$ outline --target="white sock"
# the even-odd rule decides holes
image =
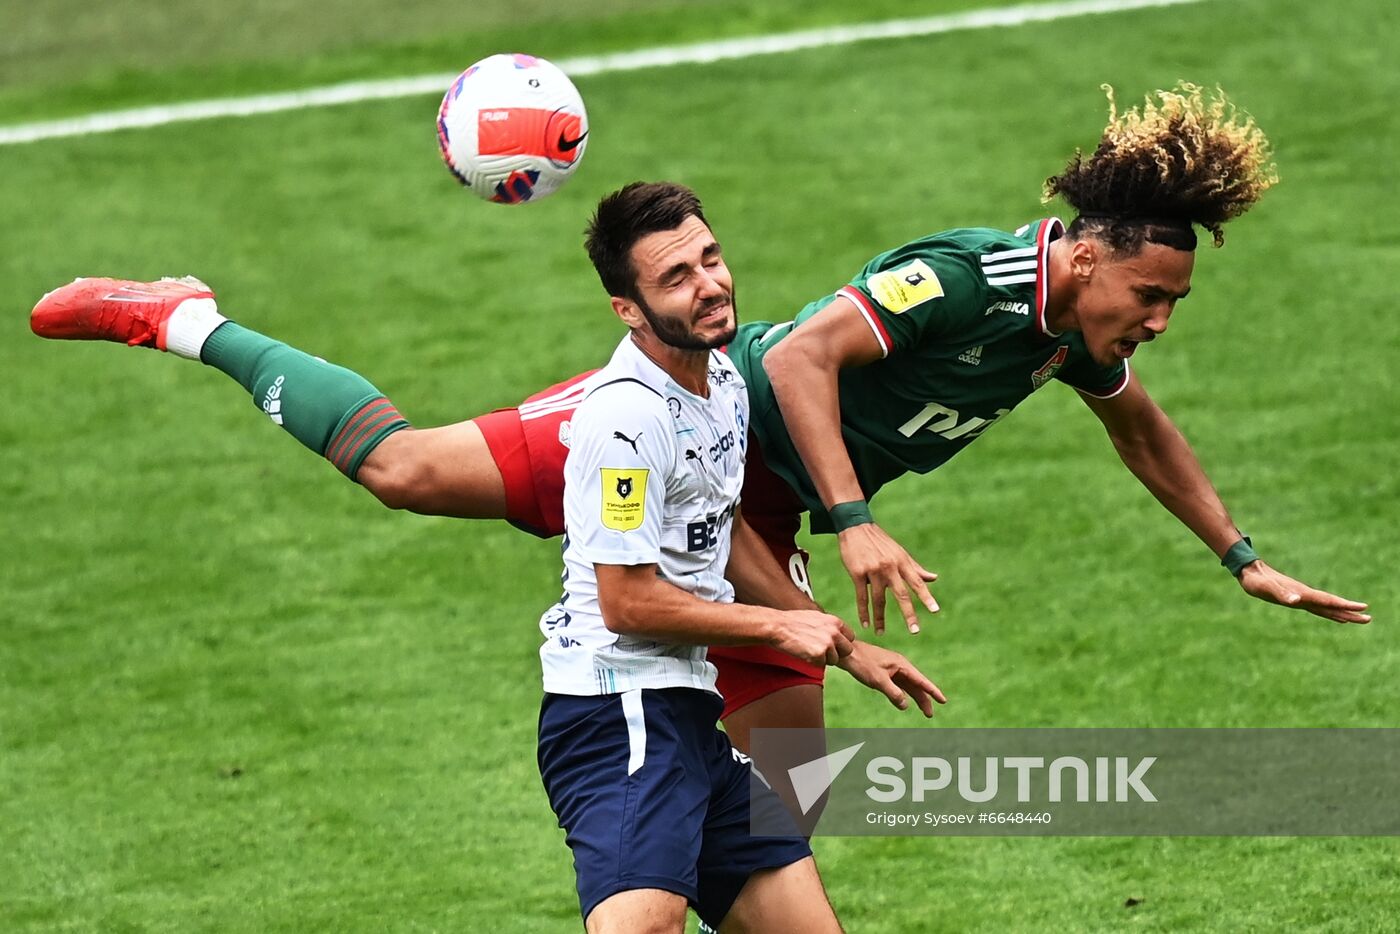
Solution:
[[[168,352],[191,359],[199,360],[202,347],[209,336],[217,327],[228,319],[217,311],[217,303],[212,297],[185,300],[172,313],[167,323],[166,338],[166,348]]]

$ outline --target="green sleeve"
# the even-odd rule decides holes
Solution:
[[[1111,366],[1106,367],[1096,363],[1085,351],[1075,355],[1056,373],[1055,378],[1090,395],[1100,398],[1111,398],[1126,388],[1129,378],[1129,369],[1126,361],[1122,360]]]
[[[877,336],[886,356],[931,341],[942,339],[975,321],[985,307],[985,286],[981,277],[963,252],[939,248],[924,241],[915,241],[875,258],[851,282],[836,294],[855,303]]]

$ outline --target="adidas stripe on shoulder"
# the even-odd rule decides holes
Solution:
[[[980,258],[981,269],[987,284],[995,286],[1035,283],[1039,246],[1032,246],[982,254]]]

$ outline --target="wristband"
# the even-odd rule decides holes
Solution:
[[[850,502],[835,504],[829,511],[829,516],[836,532],[840,532],[853,527],[874,522],[868,503],[864,499]]]
[[[1235,577],[1239,577],[1246,565],[1258,560],[1258,556],[1252,547],[1251,539],[1247,536],[1242,536],[1240,540],[1235,543],[1226,551],[1221,560],[1221,564]]]

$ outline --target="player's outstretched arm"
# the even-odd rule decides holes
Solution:
[[[360,375],[229,321],[218,310],[213,291],[198,279],[169,279],[151,282],[84,278],[46,294],[31,312],[31,329],[42,338],[71,340],[106,340],[161,350],[217,368],[244,386],[257,408],[311,450],[331,461],[344,475],[369,488],[384,504],[423,513],[478,518],[505,516],[505,494],[500,475],[479,430],[470,422],[435,429],[413,430],[385,395]]]
[[[735,518],[731,543],[731,555],[726,577],[735,588],[736,600],[743,603],[782,609],[807,609],[820,611],[821,607],[804,591],[799,588],[774,557],[760,536],[743,518],[741,511]],[[910,700],[928,717],[932,716],[934,702],[945,704],[946,698],[939,688],[902,654],[867,642],[855,641],[850,654],[840,659],[837,665],[861,684],[883,694],[900,710],[908,709]]]
[[[661,642],[695,645],[767,645],[814,665],[834,664],[851,652],[854,634],[841,619],[817,610],[781,610],[731,603],[713,603],[689,593],[659,578],[655,564],[625,565],[595,564],[599,604],[605,625],[613,632]]]
[[[1126,390],[1109,400],[1080,395],[1102,421],[1123,462],[1153,495],[1175,516],[1189,528],[1235,573],[1246,593],[1265,601],[1306,611],[1341,623],[1369,623],[1365,604],[1312,588],[1269,567],[1256,557],[1235,524],[1183,435],[1149,396],[1134,373]]]
[[[858,615],[863,628],[873,621],[876,633],[884,632],[887,590],[893,593],[910,632],[920,631],[914,602],[915,598],[933,613],[939,608],[926,585],[937,578],[876,524],[865,507],[864,495],[842,437],[838,382],[840,369],[866,365],[881,358],[881,348],[854,303],[839,297],[815,316],[796,328],[764,356],[764,368],[772,384],[788,433],[836,526],[842,559],[854,585]]]

